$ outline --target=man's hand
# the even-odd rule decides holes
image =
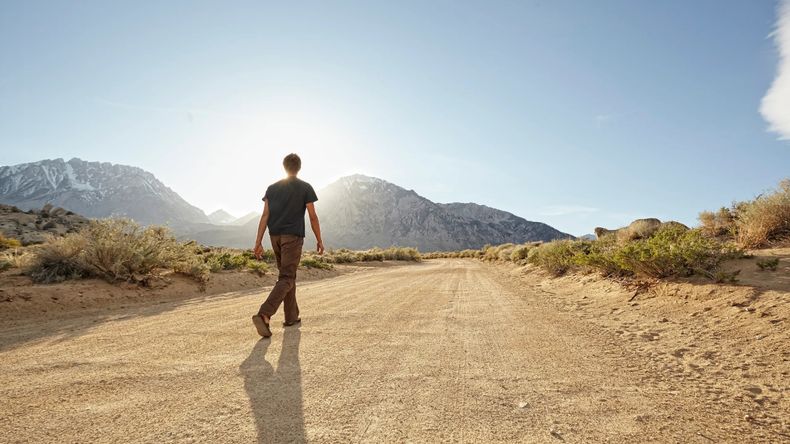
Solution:
[[[323,243],[322,241],[318,241],[317,244],[317,252],[319,255],[323,255],[324,253],[324,248]]]
[[[254,256],[255,256],[257,260],[261,260],[263,256],[264,250],[261,244],[259,242],[254,248]]]

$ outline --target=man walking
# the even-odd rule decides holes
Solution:
[[[256,258],[261,259],[263,252],[262,242],[265,231],[268,227],[279,273],[278,279],[267,299],[261,306],[258,313],[252,319],[258,333],[263,337],[271,337],[270,319],[284,301],[285,320],[282,325],[286,327],[301,322],[296,296],[296,275],[301,256],[305,233],[304,214],[307,209],[311,226],[317,240],[317,252],[322,255],[324,251],[319,222],[314,206],[317,197],[311,185],[296,177],[301,167],[301,160],[297,154],[288,154],[282,162],[288,177],[269,186],[263,198],[264,208],[259,224],[254,250]]]

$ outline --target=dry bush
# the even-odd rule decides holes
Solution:
[[[762,195],[751,201],[741,203],[736,205],[736,219],[735,223],[737,231],[736,238],[739,245],[744,248],[757,248],[769,246],[775,242],[785,241],[790,238],[790,179],[784,179],[776,190]]]
[[[0,256],[0,261],[8,264],[7,268],[21,268],[23,269],[28,267],[33,263],[34,256],[29,249],[13,248],[15,249],[3,252]]]
[[[8,238],[0,234],[0,250],[3,250],[13,248],[17,248],[21,246],[21,244],[19,240],[11,238]]]
[[[86,239],[77,233],[60,238],[52,237],[44,243],[34,247],[34,260],[28,273],[35,282],[42,283],[50,283],[59,282],[70,279],[78,279],[87,275],[84,265],[81,261],[80,256],[86,244]]]
[[[703,234],[713,237],[731,235],[735,233],[735,218],[733,213],[730,209],[723,207],[716,212],[706,211],[701,212],[698,217],[700,224],[700,229]]]
[[[144,228],[129,220],[119,219],[106,219],[92,222],[77,233],[69,234],[61,238],[51,238],[46,242],[33,250],[35,255],[29,273],[35,281],[44,283],[61,281],[67,279],[92,276],[104,278],[109,281],[125,281],[145,283],[159,271],[172,270],[192,277],[203,283],[208,279],[209,268],[197,255],[194,246],[178,242],[164,227],[150,227]]]

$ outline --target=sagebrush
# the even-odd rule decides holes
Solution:
[[[34,257],[28,273],[36,282],[47,283],[82,277],[97,277],[112,281],[124,281],[144,283],[162,271],[173,271],[190,276],[204,283],[208,278],[209,268],[198,258],[194,245],[177,241],[168,230],[162,227],[142,227],[134,222],[126,219],[105,219],[93,221],[78,232],[57,238],[51,238],[43,244],[36,246],[33,252]]]

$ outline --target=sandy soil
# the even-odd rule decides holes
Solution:
[[[670,294],[639,295],[628,305],[631,294],[601,279],[573,277],[553,281],[537,272],[467,260],[437,260],[415,265],[379,268],[303,284],[298,292],[304,325],[283,329],[274,318],[274,338],[259,341],[248,317],[261,302],[261,291],[118,308],[111,319],[97,323],[95,313],[69,318],[66,326],[58,317],[37,319],[26,326],[0,321],[0,370],[5,377],[0,389],[0,439],[9,442],[692,442],[779,442],[789,440],[787,390],[786,294],[768,297],[768,290],[725,310],[726,293],[698,299]],[[761,339],[746,336],[752,327],[772,333]]]

